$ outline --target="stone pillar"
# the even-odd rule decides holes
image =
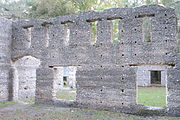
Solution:
[[[167,82],[167,70],[163,70],[165,71],[161,71],[161,84],[162,86],[166,86]]]
[[[13,88],[12,86],[13,90],[13,99],[14,101],[18,101],[19,91],[19,85],[18,72],[16,67],[14,65],[11,69],[12,71],[12,76],[13,74],[12,79]]]
[[[53,104],[53,101],[52,101],[55,96],[54,85],[54,72],[53,68],[38,68],[36,71],[36,77],[37,81],[36,84],[36,88],[35,103],[38,104]]]
[[[4,18],[0,18],[0,100],[12,100],[12,87],[11,76],[12,78],[11,69],[11,50],[12,34],[12,21],[9,20]]]
[[[16,85],[18,90],[18,98],[19,100],[23,100],[27,98],[31,98],[35,97],[36,80],[36,70],[39,66],[40,64],[40,60],[37,59],[33,57],[29,56],[26,56],[20,59],[15,62],[15,66],[17,70],[16,69],[17,78],[15,79],[19,79],[14,81],[18,82],[13,84],[19,84],[18,85],[18,86]]]
[[[63,67],[57,67],[59,68],[54,68],[54,85],[55,93],[59,91],[63,88]]]
[[[53,98],[55,97],[54,86],[54,71],[52,67],[49,67],[50,53],[49,49],[47,49],[46,43],[47,41],[45,40],[50,39],[45,35],[46,33],[44,26],[40,25],[41,24],[36,24],[33,29],[32,34],[32,45],[37,53],[36,56],[38,55],[38,59],[39,58],[41,62],[40,66],[36,71],[36,82],[35,99],[35,104],[49,104],[49,105],[53,104]],[[39,54],[37,51],[39,50]]]
[[[167,70],[167,93],[168,91],[167,97],[167,101],[168,113],[172,115],[180,115],[180,73],[179,75],[180,71],[180,67],[177,65],[178,66],[174,68],[172,67]]]
[[[72,88],[76,88],[76,73],[77,67],[73,66],[69,66],[69,76],[67,78],[68,85]]]

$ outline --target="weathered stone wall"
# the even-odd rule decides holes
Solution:
[[[12,30],[12,21],[8,20],[4,18],[0,18],[0,100],[5,100],[12,99],[12,84],[11,77],[12,79],[11,68],[11,52]]]
[[[180,85],[176,80],[178,79],[178,68],[174,67],[178,63],[178,59],[176,52],[177,45],[176,38],[176,34],[177,22],[175,13],[173,9],[157,5],[151,5],[132,8],[114,8],[99,12],[92,11],[68,16],[64,16],[53,19],[46,20],[22,21],[13,22],[12,60],[18,59],[24,56],[31,55],[41,60],[41,64],[36,73],[37,77],[36,88],[36,103],[43,104],[56,104],[55,99],[57,74],[55,68],[66,66],[78,66],[76,74],[77,97],[74,105],[79,106],[83,106],[97,108],[107,108],[114,109],[123,108],[123,112],[135,113],[141,111],[136,102],[137,71],[137,66],[145,65],[156,66],[163,65],[168,66],[167,86],[168,90],[168,95],[167,100],[169,109],[168,113],[176,114],[180,105],[178,101],[178,89]],[[119,20],[119,43],[112,43],[112,29],[113,27],[112,20]],[[145,41],[143,26],[145,17],[150,18],[149,30],[150,40]],[[91,22],[94,22],[97,21],[97,40],[95,44],[91,44],[92,38],[92,29]],[[174,109],[176,113],[172,113]]]
[[[167,72],[168,66],[166,65],[158,65],[160,66],[154,65],[141,65],[143,66],[138,66],[137,71],[136,75],[137,74],[138,85],[141,86],[150,86],[151,84],[151,76],[150,72],[153,71],[161,71],[161,84],[162,86],[166,86],[167,82],[166,84],[167,80]]]
[[[55,90],[55,93],[62,90],[64,85],[62,84],[64,84],[63,81],[63,73],[64,75],[63,67],[56,67],[58,68],[54,68],[54,84],[55,88],[54,86]]]
[[[33,57],[29,56],[26,56],[16,61],[14,66],[15,66],[17,78],[16,77],[17,81],[16,79],[14,83],[15,84],[18,86],[14,87],[14,92],[16,92],[17,98],[19,100],[25,100],[27,98],[34,98],[35,96],[36,80],[36,70],[39,66],[40,65],[40,61],[37,59]]]
[[[76,75],[77,67],[75,66],[69,66],[68,69],[69,69],[68,72],[67,82],[69,87],[72,88],[76,88]]]
[[[167,88],[168,92],[167,97],[167,105],[169,109],[168,110],[171,114],[175,114],[180,115],[180,93],[179,95],[180,91],[180,73],[179,75],[180,71],[180,64],[179,60],[180,58],[180,54],[178,53],[175,59],[176,63],[176,66],[169,68],[167,72],[168,73],[167,84]]]

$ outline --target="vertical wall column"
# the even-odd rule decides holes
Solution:
[[[162,71],[161,72],[161,85],[166,86],[167,82],[167,69]]]
[[[11,52],[12,30],[12,21],[8,20],[4,18],[0,18],[0,100],[11,100],[12,98],[12,87],[11,76],[12,78],[11,69]]]
[[[22,100],[23,100],[27,98],[34,98],[35,96],[36,79],[36,70],[39,66],[40,62],[41,61],[33,57],[29,56],[26,56],[16,61],[14,67],[15,65],[15,72],[14,76],[15,74],[14,82],[15,80],[14,84],[15,90],[16,88],[15,92],[18,93],[16,96],[17,99]]]
[[[76,88],[76,73],[77,67],[73,66],[69,66],[69,75],[67,79],[68,85],[72,88]]]
[[[36,71],[36,86],[35,99],[35,103],[38,104],[53,104],[53,98],[55,97],[54,84],[54,69],[49,67],[50,51],[48,51],[48,46],[50,46],[50,43],[47,44],[47,40],[51,39],[46,37],[50,36],[45,34],[48,34],[46,29],[48,29],[43,25],[45,24],[40,24],[42,25],[36,25],[33,30],[32,33],[32,45],[35,50],[35,53],[32,53],[39,57],[41,61],[40,68],[39,67]]]
[[[63,67],[56,67],[58,68],[54,68],[54,89],[55,93],[59,91],[63,88],[63,83],[64,85],[63,80],[63,74],[64,72]]]
[[[81,46],[88,45],[91,43],[91,38],[90,40],[91,36],[90,38],[91,35],[90,30],[90,23],[87,22],[83,20],[78,19],[80,20],[75,21],[75,23],[69,25],[70,33],[70,38],[69,45],[77,45]]]
[[[179,75],[180,71],[180,64],[179,60],[180,58],[180,54],[177,54],[176,62],[176,66],[174,67],[169,67],[167,71],[167,93],[168,91],[167,98],[167,106],[169,109],[168,108],[168,113],[172,115],[172,114],[179,115],[180,113],[180,73]]]
[[[101,20],[103,21],[98,21],[97,26],[97,43],[102,43],[100,42],[105,43],[107,43],[105,44],[113,42],[112,41],[112,22],[107,20]]]
[[[12,77],[11,83],[12,87],[11,85],[12,90],[13,88],[12,93],[12,97],[13,101],[18,101],[19,91],[19,85],[18,72],[17,68],[13,65],[12,64],[11,73],[11,79]]]
[[[54,73],[53,69],[49,68],[45,68],[46,67],[42,68],[38,68],[36,71],[36,80],[37,78],[36,86],[36,90],[35,103],[38,104],[51,104],[53,103],[52,100],[55,96],[54,88],[53,84],[54,86]]]

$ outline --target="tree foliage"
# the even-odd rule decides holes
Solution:
[[[31,18],[46,18],[59,16],[64,15],[75,13],[75,11],[77,11],[73,4],[70,0],[54,0],[52,3],[52,0],[40,0],[38,1],[34,1],[32,2],[31,0],[31,9],[29,9],[29,14]]]
[[[28,17],[28,6],[26,5],[26,1],[22,0],[17,1],[1,0],[0,3],[0,16],[6,17],[7,18],[11,18],[9,19],[14,18],[25,18],[25,16]]]
[[[11,16],[15,16],[18,18],[30,18],[37,19],[53,17],[71,14],[80,12],[84,11],[95,10],[103,10],[108,8],[121,7],[133,7],[142,5],[153,4],[161,4],[175,8],[178,15],[178,18],[180,18],[180,0],[52,0],[21,0],[17,1],[7,0],[0,0],[0,16],[11,17]]]
[[[180,26],[180,0],[13,0],[0,0],[0,16],[1,16],[12,19],[41,19],[52,18],[58,16],[66,15],[80,12],[84,11],[95,10],[102,10],[110,8],[121,7],[133,7],[142,5],[155,4],[162,4],[162,5],[170,7],[175,8],[179,22],[178,21],[179,25]],[[114,33],[117,33],[117,26],[115,20],[112,24],[116,25],[113,29]],[[91,25],[93,26],[94,37],[96,32],[95,28],[96,24]],[[114,38],[118,38],[118,34],[114,34]],[[177,38],[179,42],[180,40],[180,33]],[[144,37],[148,38],[150,34],[148,34]],[[150,21],[147,21],[147,27],[149,22]],[[148,32],[148,29],[145,29],[146,32]],[[179,27],[179,34],[180,32],[180,27]]]

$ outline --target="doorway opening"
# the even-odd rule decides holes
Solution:
[[[147,106],[156,107],[165,107],[167,102],[166,101],[166,94],[167,88],[166,90],[167,82],[167,67],[169,66],[155,65],[143,65],[141,66],[136,66],[138,67],[137,72],[137,102],[138,104],[142,104]]]
[[[55,71],[55,85],[56,97],[57,99],[70,100],[75,100],[76,98],[76,68],[77,70],[76,66],[67,66],[65,67],[59,67],[54,69]]]

